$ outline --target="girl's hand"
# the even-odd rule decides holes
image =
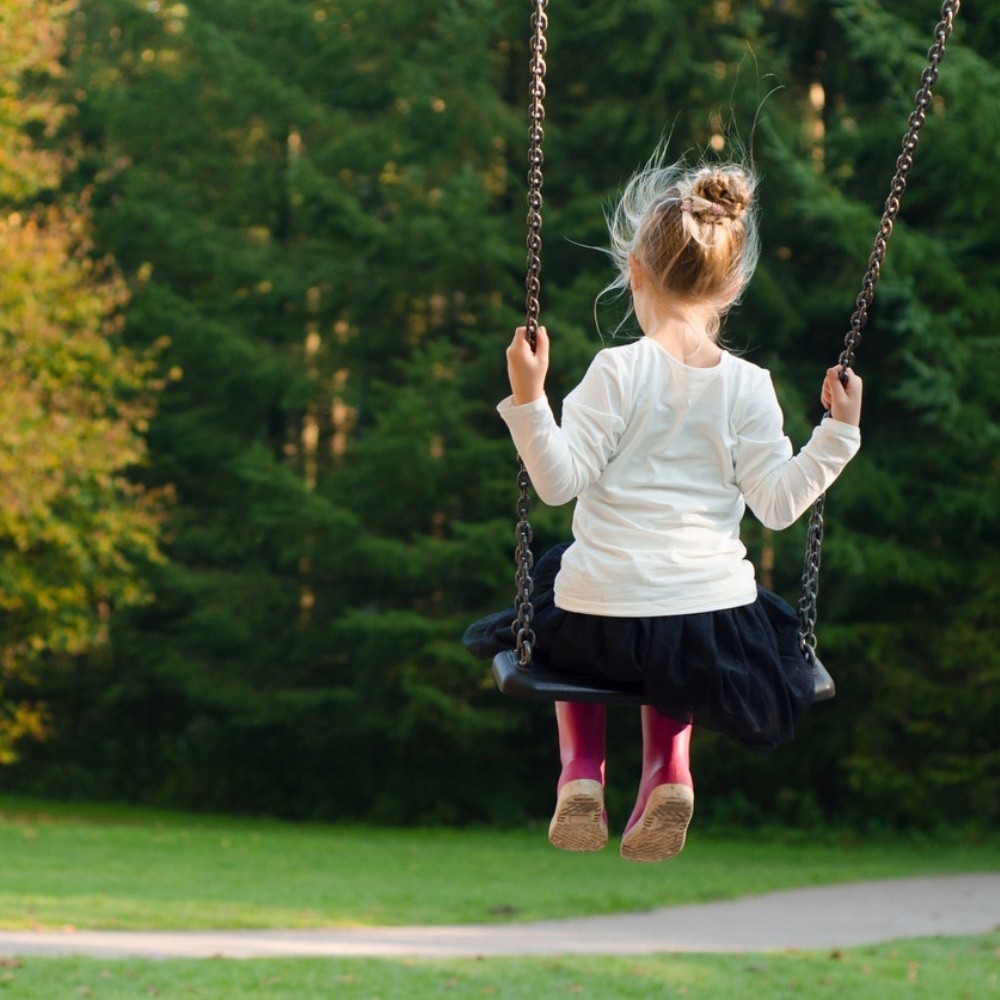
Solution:
[[[862,380],[850,369],[846,369],[847,383],[846,387],[841,381],[842,367],[838,365],[828,369],[821,391],[821,400],[824,407],[828,409],[833,418],[854,426],[859,426],[860,420],[863,389]]]
[[[536,348],[533,352],[528,342],[526,326],[516,328],[513,340],[506,351],[509,379],[515,405],[522,405],[533,401],[543,396],[549,356],[549,341],[544,326],[537,329]]]

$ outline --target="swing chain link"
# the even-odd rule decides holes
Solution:
[[[915,107],[908,120],[908,128],[902,140],[902,150],[898,158],[874,246],[844,341],[844,348],[838,359],[842,380],[846,379],[847,370],[854,365],[856,350],[862,338],[889,243],[900,208],[920,133],[932,104],[932,90],[938,79],[940,63],[944,56],[946,44],[952,33],[954,19],[960,8],[961,0],[944,0],[939,21],[934,32],[935,41],[928,51],[927,64],[921,78],[921,85],[915,96]],[[815,631],[824,521],[825,493],[814,502],[810,518],[802,578],[802,593],[799,604],[800,644],[808,662],[815,664],[817,642]]]
[[[533,350],[535,346],[540,313],[542,226],[543,153],[546,85],[545,85],[547,42],[545,33],[548,26],[546,10],[548,0],[533,0],[534,8],[531,21],[533,31],[531,41],[529,127],[527,212],[526,324],[528,341]]]
[[[532,0],[534,9],[531,19],[532,33],[531,39],[528,172],[527,206],[526,317],[526,335],[531,348],[535,349],[540,314],[543,182],[544,108],[548,18],[546,12],[548,0]],[[532,577],[533,557],[530,546],[534,536],[529,520],[531,501],[529,494],[530,479],[522,458],[518,456],[517,484],[518,488],[516,539],[516,591],[515,602],[516,618],[511,627],[515,637],[519,669],[526,670],[530,667],[535,637],[531,625],[533,617],[532,595],[534,587]]]
[[[817,617],[817,608],[821,559],[821,550],[824,532],[825,493],[819,496],[813,505],[808,528],[808,538],[802,576],[802,591],[799,603],[800,632],[799,637],[803,653],[810,665],[814,664],[816,656],[817,640],[815,632]]]

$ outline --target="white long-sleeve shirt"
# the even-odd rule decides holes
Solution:
[[[545,397],[517,407],[509,397],[498,406],[541,500],[553,506],[577,499],[573,520],[574,544],[565,552],[556,582],[555,604],[565,610],[609,616],[657,616],[716,610],[750,604],[757,598],[754,571],[739,537],[739,526],[747,505],[764,524],[777,530],[793,523],[834,480],[860,446],[860,429],[832,418],[824,419],[797,456],[783,430],[783,416],[767,370],[725,352],[714,368],[695,368],[681,363],[652,338],[645,337],[598,353],[580,384],[565,399],[560,427]]]

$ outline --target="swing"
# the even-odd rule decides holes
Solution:
[[[529,479],[523,460],[518,455],[516,549],[515,648],[496,654],[491,665],[498,689],[505,695],[529,701],[568,701],[636,705],[647,703],[641,683],[621,684],[542,669],[532,662],[534,635],[532,628],[532,568]],[[899,209],[921,130],[931,105],[932,91],[961,0],[944,0],[925,68],[905,134],[874,245],[838,361],[845,381],[847,368],[852,367]],[[532,0],[529,122],[526,305],[527,340],[534,347],[540,312],[540,294],[544,117],[547,0]],[[835,696],[835,683],[816,655],[817,642],[815,633],[825,494],[816,499],[810,515],[798,610],[800,625],[799,638],[802,652],[813,668],[815,702],[829,699]]]

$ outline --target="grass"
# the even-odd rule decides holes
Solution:
[[[730,898],[782,888],[887,877],[1000,870],[1000,837],[973,842],[916,839],[869,842],[829,836],[823,843],[790,835],[702,836],[695,826],[684,854],[665,866],[641,866],[621,861],[613,847],[595,856],[558,853],[546,843],[544,830],[395,830],[191,815],[115,807],[63,805],[0,797],[0,926],[4,928],[161,929],[262,928],[496,922],[644,910],[666,905]]]
[[[549,848],[543,831],[392,830],[200,816],[115,807],[64,805],[0,797],[0,927],[189,929],[506,921],[645,909],[675,903],[724,898],[795,886],[898,876],[1000,869],[1000,840],[920,839],[865,841],[827,834],[822,843],[788,832],[726,838],[693,833],[684,855],[664,866],[628,865],[612,851],[579,857]],[[634,957],[492,958],[440,961],[347,959],[187,960],[158,961],[28,957],[0,959],[0,998],[92,997],[105,1000],[144,998],[324,998],[382,1000],[458,997],[526,998],[589,997],[612,1000],[653,996],[719,1000],[850,997],[854,1000],[892,1000],[896,998],[1000,999],[1000,934],[966,938],[928,939],[829,952],[743,955],[657,955]]]
[[[848,997],[852,1000],[931,1000],[985,1000],[1000,996],[1000,935],[912,941],[823,953],[792,953],[757,955],[659,955],[644,957],[408,961],[320,959],[223,961],[210,960],[114,961],[88,959],[32,959],[0,960],[0,996],[7,998],[95,997],[99,1000],[135,1000],[146,997],[239,999],[249,997],[355,1000],[441,1000],[448,997],[541,1000],[564,997],[624,1000],[653,997],[682,997],[686,1000],[746,1000],[763,996],[771,1000]]]

